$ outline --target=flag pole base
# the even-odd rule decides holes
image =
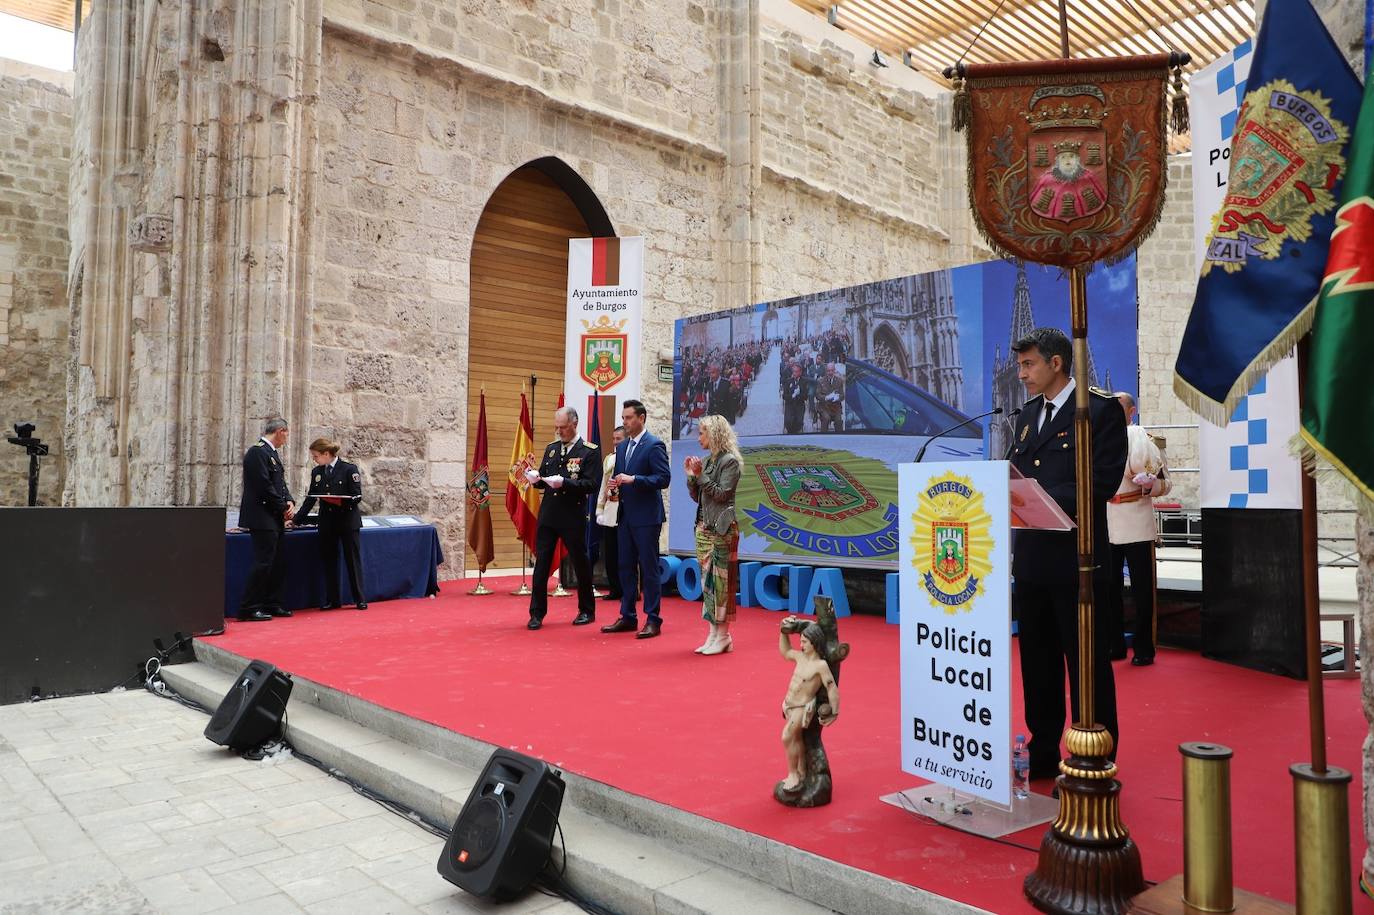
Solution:
[[[510,593],[513,595],[518,596],[526,596],[532,594],[532,590],[527,583],[523,583],[520,587]]]
[[[565,597],[570,596],[573,592],[567,590],[560,584],[552,591],[548,592],[550,597]]]
[[[472,596],[483,596],[492,594],[494,592],[483,584],[480,578],[475,588],[466,593]]]
[[[1111,735],[1099,725],[1075,726],[1065,735],[1070,757],[1060,764],[1058,816],[1042,840],[1036,870],[1025,879],[1024,890],[1030,902],[1041,911],[1071,915],[1117,915],[1128,911],[1133,897],[1145,889],[1140,853],[1120,818],[1119,797],[1121,789],[1116,766],[1108,757],[1112,746]]]

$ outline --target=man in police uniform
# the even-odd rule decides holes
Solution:
[[[1135,399],[1127,391],[1115,394],[1127,421],[1128,455],[1120,484],[1107,509],[1111,557],[1109,568],[1112,582],[1109,607],[1113,627],[1114,659],[1125,658],[1123,614],[1123,565],[1129,564],[1132,596],[1135,609],[1132,665],[1147,666],[1153,664],[1155,656],[1156,599],[1155,550],[1157,535],[1153,499],[1168,494],[1173,486],[1166,468],[1164,438],[1147,433],[1143,427],[1130,422],[1137,412]]]
[[[1029,733],[1030,777],[1051,778],[1059,772],[1060,740],[1066,724],[1063,685],[1067,668],[1073,710],[1079,707],[1077,600],[1077,531],[1059,532],[1018,530],[1013,533],[1014,608],[1017,621],[1026,723]],[[1069,339],[1056,328],[1038,328],[1011,346],[1017,357],[1020,379],[1032,397],[1022,408],[1010,459],[1019,472],[1035,479],[1069,516],[1076,518],[1074,403],[1075,384],[1071,377],[1072,349]],[[1092,432],[1092,492],[1094,552],[1094,690],[1096,719],[1114,738],[1113,758],[1119,742],[1114,679],[1109,656],[1109,635],[1104,612],[1109,589],[1106,504],[1119,485],[1126,456],[1125,416],[1111,394],[1093,389],[1089,397]]]
[[[529,469],[525,474],[532,484],[543,491],[536,537],[529,629],[540,629],[547,610],[547,582],[551,572],[556,544],[561,540],[571,558],[576,576],[579,612],[572,624],[586,625],[595,619],[594,593],[585,537],[588,513],[588,497],[599,491],[602,473],[600,450],[583,442],[577,434],[578,412],[569,406],[555,410],[554,426],[558,439],[546,447],[538,472]]]
[[[293,518],[295,506],[286,484],[280,450],[287,441],[289,429],[285,419],[275,418],[267,422],[261,439],[246,451],[242,464],[242,493],[238,525],[249,530],[254,554],[254,562],[246,583],[238,614],[240,620],[263,621],[275,616],[290,617],[293,611],[283,607],[282,590],[285,578],[284,547],[285,523]]]
[[[338,569],[339,550],[342,546],[352,596],[357,610],[367,609],[360,548],[361,516],[361,474],[358,466],[338,458],[339,445],[323,437],[312,442],[309,449],[316,466],[312,472],[307,497],[296,514],[296,518],[305,518],[319,499],[318,538],[324,573],[326,598],[321,610],[337,609],[341,605]]]

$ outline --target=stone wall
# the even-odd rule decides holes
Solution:
[[[437,523],[452,572],[461,568],[464,551],[464,488],[468,452],[467,381],[468,271],[473,233],[487,200],[510,171],[542,156],[557,156],[576,171],[599,197],[619,235],[645,234],[650,306],[646,312],[645,376],[653,377],[658,350],[671,346],[673,317],[716,307],[714,203],[719,196],[720,154],[644,125],[612,124],[565,100],[530,94],[505,79],[478,76],[466,64],[439,53],[418,62],[364,31],[333,22],[324,43],[320,120],[322,229],[309,364],[309,429],[337,437],[366,469],[376,511],[416,512]],[[667,416],[669,387],[653,381],[644,398],[652,416]]]
[[[50,456],[42,460],[38,504],[59,504],[65,472],[62,432],[65,415],[65,361],[68,331],[67,276],[67,185],[70,154],[72,102],[70,75],[0,60],[0,428],[5,436],[13,435],[12,424],[28,420],[37,424],[36,434],[50,445]],[[0,505],[26,505],[28,460],[23,449],[0,441]]]

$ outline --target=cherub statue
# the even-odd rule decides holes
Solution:
[[[839,714],[838,663],[848,655],[849,646],[838,642],[833,605],[829,598],[816,597],[817,622],[788,615],[780,624],[780,655],[794,663],[794,671],[781,707],[785,723],[781,738],[787,755],[788,776],[775,785],[774,797],[783,804],[800,807],[820,806],[830,802],[832,786],[828,761],[820,737],[820,729],[834,722]],[[800,647],[794,647],[791,638],[793,632],[800,633]]]

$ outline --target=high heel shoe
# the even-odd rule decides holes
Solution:
[[[715,624],[708,624],[709,631],[706,639],[701,646],[695,648],[693,653],[702,654],[717,641],[717,628]]]
[[[714,643],[702,650],[702,655],[714,655],[722,653],[727,653],[733,651],[733,638],[728,632],[724,632]]]

